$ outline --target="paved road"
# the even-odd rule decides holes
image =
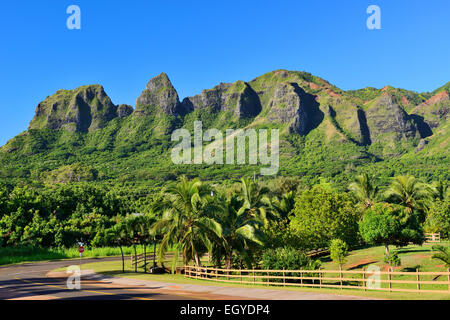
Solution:
[[[125,300],[129,299],[150,300],[182,300],[187,299],[191,300],[204,299],[200,296],[185,294],[173,294],[161,292],[157,289],[147,288],[140,286],[131,286],[110,284],[98,281],[90,280],[82,278],[81,285],[81,290],[69,290],[66,284],[67,278],[62,276],[54,278],[49,278],[45,276],[49,271],[59,268],[78,264],[78,260],[67,260],[61,261],[38,263],[29,263],[11,266],[0,267],[0,299],[26,299],[37,300],[60,299],[91,300]],[[99,261],[98,259],[83,259],[83,263]],[[103,260],[113,260],[118,258],[107,258]]]

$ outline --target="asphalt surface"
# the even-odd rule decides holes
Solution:
[[[0,267],[0,300],[12,299],[21,300],[50,300],[54,299],[73,300],[172,300],[196,300],[200,298],[194,296],[165,293],[160,292],[156,289],[147,288],[140,286],[119,286],[98,281],[81,278],[81,290],[71,290],[67,288],[67,277],[63,276],[59,277],[46,277],[46,274],[52,270],[78,264],[79,260],[72,260],[32,263],[28,263],[10,266]],[[99,261],[99,259],[83,259],[83,263],[87,263]],[[106,258],[102,261],[114,260],[119,258]]]

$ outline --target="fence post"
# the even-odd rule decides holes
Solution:
[[[240,277],[240,281],[242,285],[242,269],[240,269],[239,271]]]
[[[391,273],[391,269],[389,266],[388,271],[388,284],[389,292],[391,292],[391,275],[390,271]]]
[[[301,269],[300,271],[300,283],[303,288],[303,274]]]
[[[319,273],[318,272],[319,276],[319,288],[322,288],[322,272],[320,272],[320,267],[318,271]]]
[[[255,285],[255,272],[253,269],[253,282]],[[450,289],[450,285],[449,283],[449,287]]]
[[[362,271],[363,279],[363,283],[364,291],[366,291],[366,280],[365,273],[365,269],[364,267]]]
[[[417,290],[420,291],[420,279],[419,270],[417,267],[416,271],[417,277]]]
[[[285,286],[285,282],[286,284],[285,279],[285,269],[283,266],[283,283],[284,285],[282,286]]]
[[[341,269],[339,273],[340,283],[340,288],[342,291],[343,287],[342,275],[342,271]]]
[[[450,268],[447,269],[448,275],[448,285],[449,289],[448,287],[449,291],[450,291]]]

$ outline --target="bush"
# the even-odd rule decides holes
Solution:
[[[262,266],[264,269],[279,270],[283,269],[290,270],[298,270],[303,268],[307,266],[310,261],[310,258],[306,256],[306,254],[293,248],[287,247],[282,248],[272,249],[266,251],[263,255],[262,262]]]
[[[263,255],[262,260],[262,268],[270,270],[316,270],[320,268],[320,261],[311,259],[303,252],[290,247],[283,247],[285,248],[270,249],[266,251]],[[284,276],[290,277],[297,277],[301,276],[301,273],[291,272],[285,272]],[[284,273],[271,273],[272,276],[283,276]],[[303,276],[316,276],[313,274],[303,274]],[[287,279],[286,282],[291,282],[296,281],[291,279]],[[277,279],[277,282],[281,282],[283,279]]]
[[[401,265],[401,261],[399,257],[397,252],[394,252],[389,255],[385,254],[384,258],[384,262],[388,264],[392,267],[400,266]]]

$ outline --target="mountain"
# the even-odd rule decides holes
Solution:
[[[76,181],[85,180],[128,188],[132,186],[158,185],[181,174],[196,175],[211,181],[251,174],[257,170],[254,166],[198,165],[174,165],[169,158],[174,143],[170,141],[170,133],[179,127],[192,130],[194,121],[201,120],[204,128],[230,129],[245,128],[277,128],[281,130],[279,175],[297,175],[310,182],[321,176],[345,182],[358,172],[365,171],[380,175],[385,182],[394,174],[409,172],[427,179],[449,178],[449,134],[450,82],[431,93],[418,93],[388,86],[381,89],[371,88],[343,91],[325,80],[305,72],[277,70],[265,74],[248,82],[221,83],[194,96],[180,99],[168,76],[164,72],[149,81],[136,101],[135,107],[114,104],[100,85],[90,85],[71,90],[60,90],[39,104],[27,130],[7,142],[0,150],[0,178],[11,183],[26,181],[38,184]]]

